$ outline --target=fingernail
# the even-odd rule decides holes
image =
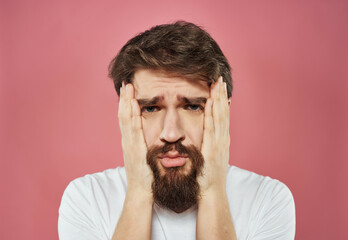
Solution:
[[[224,83],[223,82],[223,79],[221,75],[219,79],[220,84]]]

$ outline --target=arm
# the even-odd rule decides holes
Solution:
[[[122,146],[128,185],[126,197],[121,215],[117,225],[112,239],[116,240],[128,239],[126,240],[147,239],[151,239],[152,212],[153,204],[153,198],[151,189],[151,185],[153,180],[153,175],[149,167],[146,163],[146,154],[147,150],[143,134],[139,107],[137,102],[134,98],[134,87],[128,83],[126,87],[123,82],[120,94],[119,112],[118,114],[122,139]]]
[[[226,85],[222,81],[221,76],[216,83],[211,86],[211,90],[210,97],[207,101],[205,109],[204,126],[204,134],[202,146],[202,153],[205,159],[203,173],[199,178],[201,197],[198,204],[197,227],[197,239],[216,239],[233,240],[237,239],[229,208],[226,190],[226,176],[228,168],[229,154],[229,105],[227,97]]]
[[[119,239],[150,239],[151,237],[152,208],[153,202],[152,195],[144,193],[133,191],[128,191],[126,197],[122,212],[112,239],[114,240]]]
[[[232,220],[227,197],[225,189],[217,190],[219,189],[207,193],[203,196],[199,202],[198,206],[197,225],[197,239],[229,239],[233,240],[237,239]]]

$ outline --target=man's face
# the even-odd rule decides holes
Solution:
[[[144,137],[148,148],[148,162],[154,173],[155,180],[153,187],[155,200],[156,202],[156,192],[162,198],[167,192],[168,194],[167,199],[162,199],[163,205],[177,212],[182,212],[196,202],[199,189],[196,180],[197,175],[199,174],[203,164],[203,158],[200,152],[203,136],[203,131],[204,109],[206,99],[209,98],[209,87],[207,82],[199,81],[192,81],[178,77],[174,77],[162,72],[150,70],[138,70],[134,76],[135,97],[138,101],[141,111]],[[173,202],[168,204],[166,201],[174,198],[178,198]],[[175,192],[174,186],[180,186],[179,191]],[[188,196],[186,190],[193,193],[194,196]]]

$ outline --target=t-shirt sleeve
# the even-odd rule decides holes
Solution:
[[[89,191],[83,183],[79,182],[79,178],[70,183],[64,192],[59,210],[58,228],[59,238],[61,240],[97,240],[106,239],[98,230],[94,220],[93,209],[90,202],[91,197]]]
[[[264,196],[263,200],[265,204],[259,209],[260,213],[255,225],[255,231],[253,235],[250,239],[255,240],[294,240],[295,234],[295,206],[293,197],[290,191],[286,185],[277,180],[272,180],[272,189],[269,193]]]

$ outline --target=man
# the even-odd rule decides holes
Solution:
[[[193,24],[180,21],[173,24],[160,25],[142,33],[130,40],[121,50],[110,65],[110,75],[120,98],[118,115],[122,138],[123,159],[125,166],[86,176],[72,181],[64,193],[59,211],[59,239],[294,239],[295,229],[295,214],[293,198],[287,187],[279,181],[228,165],[229,161],[229,109],[232,86],[230,67],[220,48],[207,32]]]

